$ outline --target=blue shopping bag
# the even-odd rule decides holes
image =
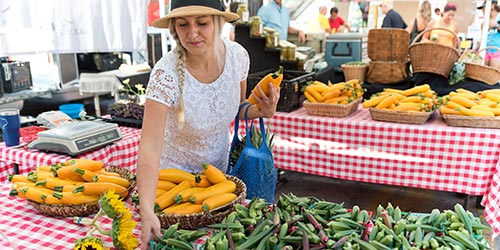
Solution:
[[[251,140],[254,123],[252,121],[249,127],[247,113],[250,106],[249,104],[245,111],[245,128],[246,136],[244,142],[244,146],[234,166],[228,166],[227,173],[240,179],[246,184],[247,190],[247,199],[262,198],[271,203],[274,201],[274,197],[277,181],[277,169],[275,168],[273,154],[267,143],[267,135],[264,124],[263,118],[259,118],[259,127],[262,139],[261,145],[254,146]],[[238,136],[239,120],[237,116],[234,123],[234,134],[230,152],[233,152],[240,141]]]

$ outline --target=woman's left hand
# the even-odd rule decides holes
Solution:
[[[280,88],[275,88],[273,84],[269,82],[269,95],[266,96],[264,92],[260,87],[261,86],[257,86],[257,91],[258,89],[260,97],[259,98],[256,94],[254,96],[260,106],[260,108],[261,116],[265,118],[269,118],[273,116],[276,111],[278,100],[279,102],[280,94]]]

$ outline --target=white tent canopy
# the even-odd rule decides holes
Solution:
[[[147,6],[148,0],[82,0],[78,1],[58,0],[1,0],[0,5],[0,56],[6,56],[20,54],[45,52],[54,53],[79,53],[125,51],[142,51],[147,49],[147,38],[146,34],[147,24]]]

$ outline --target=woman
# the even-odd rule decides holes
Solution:
[[[498,24],[500,23],[500,8],[495,1],[491,3],[491,8],[489,22],[489,29],[487,37],[487,42],[486,46],[488,47],[492,46],[495,47],[500,48],[500,28]],[[495,48],[491,48],[486,50],[485,57],[485,65],[487,65],[495,68],[500,69],[500,51]]]
[[[177,168],[192,172],[202,172],[202,162],[208,162],[225,171],[229,155],[229,128],[237,113],[241,119],[244,115],[237,107],[248,104],[245,98],[246,88],[246,79],[249,67],[249,57],[245,49],[235,42],[221,39],[220,32],[225,21],[234,21],[238,19],[238,15],[223,10],[220,0],[172,0],[170,13],[164,17],[154,21],[153,26],[160,28],[168,28],[176,42],[177,46],[160,60],[152,70],[146,93],[147,97],[143,119],[142,134],[138,153],[137,174],[137,184],[139,195],[142,230],[141,235],[141,247],[146,250],[149,240],[161,236],[160,223],[154,212],[154,204],[159,168]],[[248,118],[270,117],[275,113],[280,91],[271,85],[270,92],[267,96],[259,89],[261,98],[256,97],[261,109],[252,104],[248,110]]]
[[[458,46],[456,37],[456,33],[458,32],[457,26],[453,20],[456,14],[457,9],[455,4],[447,4],[444,8],[440,19],[436,21],[432,20],[427,26],[426,29],[435,28],[445,28],[455,33],[449,32],[445,30],[432,30],[434,31],[424,33],[422,41],[431,41],[448,46],[455,48]]]
[[[406,29],[410,34],[410,44],[414,39],[415,37],[419,35],[422,31],[424,31],[427,26],[432,19],[432,12],[431,5],[429,1],[425,0],[421,4],[416,17],[409,25]]]

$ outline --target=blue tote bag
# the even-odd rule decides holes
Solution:
[[[228,167],[228,174],[235,176],[243,181],[247,187],[246,199],[258,198],[262,198],[269,202],[273,202],[277,179],[277,169],[275,168],[273,154],[266,141],[267,135],[264,124],[263,118],[259,118],[259,127],[262,138],[261,145],[254,146],[251,141],[252,133],[254,125],[252,121],[249,127],[247,114],[250,105],[248,105],[245,111],[245,127],[246,137],[244,142],[244,147],[235,165]],[[234,124],[234,133],[233,140],[231,144],[231,152],[233,151],[235,146],[240,142],[238,136],[239,120],[236,116]]]

